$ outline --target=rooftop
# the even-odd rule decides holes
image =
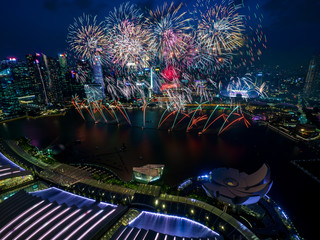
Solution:
[[[51,188],[37,193],[29,194],[23,191],[20,191],[0,204],[0,212],[1,216],[0,225],[0,239],[73,239],[77,240],[84,239],[91,239],[98,236],[104,228],[110,227],[123,213],[128,208],[121,206],[101,203],[97,203],[93,200],[74,195],[55,188]]]
[[[133,171],[144,174],[148,176],[155,177],[159,175],[159,170],[162,170],[164,167],[164,165],[160,164],[148,164],[141,167],[133,167]]]

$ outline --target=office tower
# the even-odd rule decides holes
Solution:
[[[70,98],[71,100],[73,94],[72,87],[72,78],[68,64],[67,59],[67,54],[65,53],[58,55],[59,67],[60,68],[59,72],[59,76],[62,89],[62,93],[63,95],[64,101],[70,101]]]
[[[77,72],[73,70],[69,70],[66,75],[66,78],[70,88],[70,95],[68,96],[68,100],[71,100],[72,96],[78,95],[81,99],[86,97],[85,92],[83,84],[80,80],[78,76],[78,72]]]
[[[310,62],[308,71],[304,88],[304,92],[303,92],[305,97],[310,99],[314,99],[315,100],[320,99],[320,55],[319,55],[312,57],[312,58]]]
[[[56,58],[49,57],[44,54],[37,53],[34,55],[30,54],[26,56],[30,79],[32,83],[34,91],[36,96],[37,102],[40,106],[48,106],[63,103],[63,98],[62,91],[61,74],[60,69],[59,62]]]
[[[101,92],[103,99],[105,95],[104,90],[103,74],[102,73],[101,59],[99,55],[95,55],[94,59],[93,60],[93,70],[94,82],[95,88],[98,88]]]
[[[8,68],[0,71],[0,115],[2,115],[2,118],[6,118],[7,116],[11,116],[17,114],[21,109],[19,104],[16,90],[14,84],[12,76],[11,70],[12,69]]]
[[[41,60],[41,56],[38,52],[34,55],[30,54],[26,56],[30,79],[31,80],[36,99],[37,104],[43,106],[47,106],[48,104],[47,90],[45,85],[44,73],[43,68],[40,64]]]
[[[14,81],[15,86],[17,91],[17,95],[20,97],[34,95],[34,91],[32,87],[32,84],[31,79],[29,75],[29,72],[28,67],[25,61],[20,61],[15,64],[10,66],[10,68],[12,73],[12,77]]]
[[[62,80],[60,77],[60,68],[59,63],[57,59],[52,57],[49,57],[42,53],[42,57],[44,65],[45,73],[45,81],[47,89],[48,99],[50,104],[59,104],[63,103],[62,86]]]
[[[256,75],[256,83],[255,84],[259,87],[262,85],[263,81],[263,73],[262,72],[258,72]]]
[[[77,95],[81,98],[85,98],[85,93],[83,83],[88,81],[88,82],[92,83],[92,71],[90,71],[90,65],[83,61],[78,61],[76,66],[76,70],[74,69],[68,64],[67,55],[66,53],[62,53],[64,54],[59,54],[58,60],[59,58],[60,72],[60,79],[62,88],[62,92],[63,96],[65,102],[71,101],[72,97],[76,95]]]

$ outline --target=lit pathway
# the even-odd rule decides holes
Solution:
[[[211,205],[198,200],[193,199],[189,198],[171,195],[163,194],[162,193],[159,199],[159,200],[175,202],[182,203],[201,208],[217,216],[228,223],[236,229],[247,239],[250,240],[259,240],[259,238],[251,231],[245,226],[238,221],[230,215],[215,207]]]

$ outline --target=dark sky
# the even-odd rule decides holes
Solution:
[[[73,19],[85,13],[94,15],[98,14],[98,19],[103,20],[110,10],[124,1],[110,0],[7,0],[1,2],[0,15],[1,28],[0,41],[0,59],[4,59],[10,56],[15,56],[23,59],[26,54],[36,52],[43,52],[50,56],[54,56],[59,53],[64,51],[67,45],[66,41],[67,29],[69,24],[73,23]],[[320,49],[320,1],[316,0],[244,0],[249,4],[254,5],[259,2],[264,18],[263,27],[268,40],[267,49],[263,51],[262,63],[269,64],[294,65],[307,64],[310,58],[314,54],[319,53]],[[135,0],[134,2],[141,6],[153,7],[163,0],[154,1],[150,0]],[[183,2],[190,6],[197,0],[188,0]]]

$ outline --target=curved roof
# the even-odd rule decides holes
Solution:
[[[27,171],[16,164],[10,160],[0,152],[0,180],[2,180],[17,177],[29,175],[31,174],[31,171]],[[1,189],[1,185],[0,183],[0,187]],[[6,186],[3,187],[7,188]]]
[[[80,208],[83,207],[91,207],[95,205],[96,205],[101,208],[105,208],[106,206],[117,207],[117,206],[112,204],[101,202],[97,203],[95,200],[81,196],[53,187],[46,189],[35,192],[30,193],[31,195],[40,197],[43,199],[48,200],[51,202],[56,202],[59,204],[63,204],[63,203],[69,206],[75,205],[76,206]]]
[[[8,165],[12,168],[19,168],[21,171],[26,170],[24,169],[10,160],[4,155],[0,152],[0,165]]]
[[[149,212],[143,211],[132,221],[129,224],[130,227],[134,227],[136,228],[150,230],[164,234],[183,238],[215,238],[220,239],[220,235],[204,225],[189,219],[181,217],[163,214]]]
[[[118,206],[107,205],[104,209],[96,204],[95,205],[79,207],[75,205],[68,206],[63,200],[58,198],[68,195],[61,191],[63,195],[55,199],[64,202],[50,201],[44,197],[51,197],[51,193],[57,193],[58,189],[53,188],[46,191],[42,191],[41,197],[21,191],[20,191],[0,204],[0,239],[52,239],[61,240],[65,239],[76,240],[88,240],[93,238],[97,238],[104,229],[109,228],[114,224],[115,219],[119,219],[126,207]],[[49,193],[50,196],[43,195]],[[76,197],[73,197],[76,203]],[[83,201],[87,201],[85,198]]]
[[[228,203],[235,204],[251,204],[256,202],[268,192],[272,186],[272,182],[270,178],[270,171],[269,167],[265,163],[255,173],[249,174],[243,172],[239,172],[239,170],[231,168],[218,168],[213,170],[210,174],[210,181],[203,183],[203,187],[204,187],[208,195],[219,199]]]

